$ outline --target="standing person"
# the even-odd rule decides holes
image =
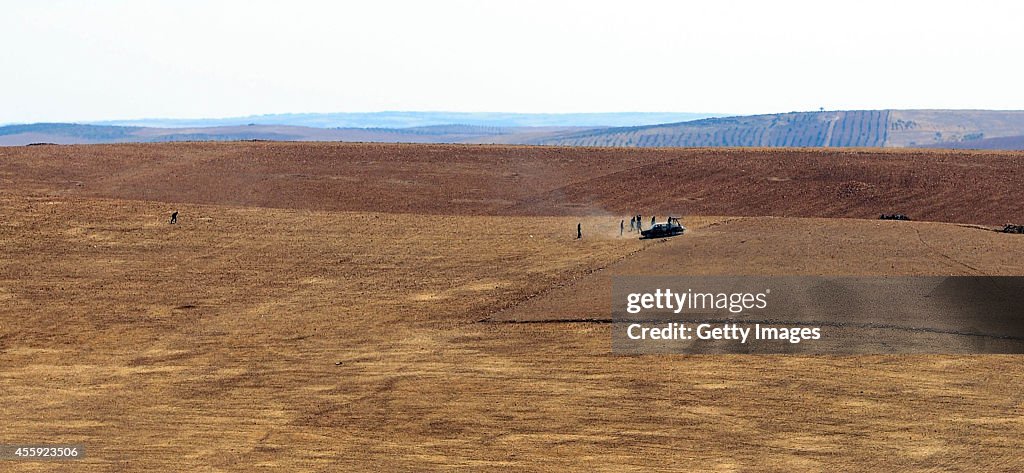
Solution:
[[[632,233],[635,229],[635,216],[631,216],[631,223],[630,221],[631,227],[631,231]]]
[[[581,223],[578,223],[577,228],[577,239],[582,239]]]
[[[171,224],[176,224],[177,220],[178,213],[179,212],[175,211],[171,214],[170,223]]]
[[[620,220],[620,237],[623,236],[624,232],[624,219]]]
[[[655,225],[656,221],[656,217],[654,216],[652,216],[651,223],[652,228]]]
[[[636,217],[637,225],[637,230],[640,231],[642,230],[642,217],[639,213]]]

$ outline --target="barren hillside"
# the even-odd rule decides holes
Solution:
[[[1024,372],[1017,356],[616,356],[611,353],[609,324],[572,321],[604,312],[606,282],[611,274],[800,274],[911,275],[1022,274],[1024,237],[950,223],[775,217],[775,213],[869,218],[882,207],[953,222],[1021,217],[1013,184],[1020,181],[1022,155],[1000,153],[756,150],[613,150],[483,146],[210,143],[0,148],[0,417],[0,443],[83,444],[87,457],[74,463],[18,462],[18,471],[51,471],[55,465],[81,471],[293,471],[636,471],[953,470],[1020,471]],[[618,234],[623,212],[677,211],[691,232],[674,240],[651,241]],[[935,337],[935,343],[964,343],[955,337]],[[167,223],[171,210],[179,211],[178,224]]]
[[[0,183],[11,187],[61,195],[323,210],[381,211],[439,214],[509,215],[694,214],[711,215],[875,218],[882,213],[903,213],[920,220],[997,225],[1024,221],[1024,209],[1020,208],[1019,183],[1024,181],[1024,153],[897,150],[701,149],[613,149],[447,145],[398,145],[319,143],[192,143],[184,144],[0,147]]]

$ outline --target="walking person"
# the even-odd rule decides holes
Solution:
[[[581,223],[578,223],[577,228],[577,239],[582,239]]]
[[[171,214],[170,222],[168,223],[172,224],[176,224],[177,222],[178,213],[179,212],[175,211]]]
[[[624,232],[624,219],[620,220],[620,237],[623,236]]]

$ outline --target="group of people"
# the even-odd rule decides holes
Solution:
[[[630,218],[630,232],[640,232],[643,228],[641,215],[636,215]],[[582,239],[582,227],[581,223],[577,223],[577,239]],[[624,236],[625,226],[625,219],[620,220],[620,236]],[[651,216],[651,226],[653,227],[656,222],[655,216]]]
[[[643,227],[642,220],[642,216],[638,214],[632,217],[630,221],[630,232],[638,232],[642,231]],[[653,228],[656,222],[656,217],[652,215],[650,224]],[[624,220],[620,222],[620,236],[624,230]]]
[[[641,215],[636,215],[630,218],[630,232],[639,232],[643,230],[642,217]],[[625,231],[625,219],[620,220],[620,236],[623,236]],[[656,217],[652,215],[651,220],[651,228],[655,225],[656,221]],[[581,232],[580,232],[578,227],[578,238],[582,238]]]

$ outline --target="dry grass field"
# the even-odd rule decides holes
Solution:
[[[88,458],[71,464],[5,462],[4,471],[47,471],[57,466],[78,471],[828,471],[1019,471],[1024,468],[1024,370],[1019,356],[877,356],[611,355],[609,324],[556,321],[602,316],[610,274],[1024,275],[1024,238],[957,224],[1024,223],[1016,187],[1024,170],[1024,154],[993,153],[754,150],[598,150],[473,146],[235,143],[0,148],[0,443],[84,443]],[[692,232],[684,237],[656,242],[618,237],[619,215],[674,211]],[[856,219],[894,210],[935,222],[884,222]],[[621,173],[636,179],[635,192],[620,188]],[[166,224],[172,209],[181,212],[178,225]],[[575,240],[576,223],[583,224],[584,240]],[[540,317],[553,323],[514,323]]]

